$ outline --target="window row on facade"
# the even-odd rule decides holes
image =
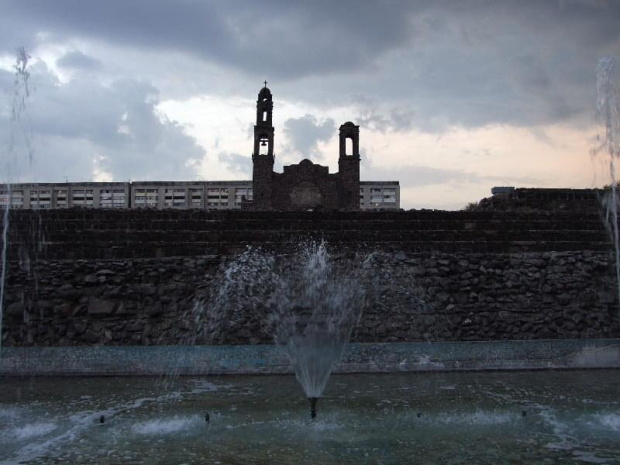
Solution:
[[[400,208],[400,190],[399,183],[394,181],[388,181],[384,182],[360,182],[360,191],[359,195],[360,209],[364,210],[383,209],[395,209]]]
[[[126,208],[226,209],[240,209],[244,201],[251,201],[253,197],[252,181],[205,181],[203,182],[169,182],[97,183],[68,183],[14,184],[9,187],[0,185],[0,208],[9,204],[15,209],[45,209],[78,207],[120,209]],[[360,209],[378,209],[399,208],[399,187],[397,182],[360,182]]]
[[[0,207],[10,204],[11,208],[42,209],[79,207],[94,208],[153,208],[162,209],[169,208],[192,209],[230,209],[240,208],[244,200],[252,201],[252,182],[246,181],[219,182],[129,183],[103,183],[13,184],[9,188],[0,185]]]

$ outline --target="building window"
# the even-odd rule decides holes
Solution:
[[[203,189],[199,188],[190,188],[189,191],[190,203],[190,207],[193,208],[200,208],[202,207],[203,197]]]
[[[126,205],[126,193],[124,189],[113,189],[112,195],[112,199],[113,207],[116,208],[124,208]]]
[[[18,209],[22,209],[24,206],[24,194],[23,190],[12,190],[11,193],[11,208]]]
[[[372,188],[370,201],[372,205],[379,204],[396,204],[396,188]]]
[[[396,203],[396,189],[392,188],[387,188],[383,189],[383,203]]]
[[[138,208],[157,208],[159,201],[158,189],[136,189],[135,194],[135,200],[134,205]]]
[[[37,189],[32,189],[30,192],[30,207],[34,209],[51,209],[51,190]]]
[[[73,205],[78,206],[83,206],[92,207],[94,203],[94,191],[91,189],[77,189],[72,191],[72,201]]]
[[[68,189],[61,189],[54,191],[55,201],[55,207],[58,208],[67,208],[68,206]]]
[[[213,208],[226,208],[228,205],[229,196],[228,193],[228,188],[208,188],[207,193],[207,206]]]
[[[237,206],[241,206],[244,196],[247,202],[253,200],[253,189],[251,188],[235,188],[235,205]]]
[[[185,189],[181,189],[177,188],[173,189],[168,187],[164,192],[164,203],[165,207],[170,208],[181,208],[187,206],[186,193]]]
[[[100,192],[100,204],[101,208],[124,208],[125,206],[126,192],[122,189],[102,189]]]

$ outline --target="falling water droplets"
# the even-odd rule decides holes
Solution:
[[[18,47],[16,50],[16,61],[14,66],[15,74],[12,116],[12,120],[16,121],[20,120],[22,114],[26,108],[27,99],[30,94],[28,83],[30,73],[28,69],[29,61],[31,57],[26,51],[25,47]]]
[[[197,301],[191,312],[191,318],[196,317],[196,339],[204,339],[211,343],[225,343],[227,336],[243,328],[243,317],[249,315],[259,322],[258,326],[286,351],[295,374],[307,397],[317,398],[322,395],[334,366],[340,359],[354,327],[360,317],[369,290],[372,256],[357,254],[331,254],[324,242],[304,242],[292,247],[292,253],[278,255],[256,248],[250,248],[226,265],[218,278]]]
[[[305,246],[297,261],[297,272],[287,275],[284,286],[279,289],[279,297],[274,311],[275,327],[275,341],[285,347],[296,376],[308,399],[321,397],[334,366],[340,359],[353,327],[359,318],[365,301],[366,288],[362,283],[360,271],[365,270],[360,264],[366,258],[357,256],[344,258],[337,262],[329,253],[324,243],[312,243]]]
[[[599,133],[597,137],[597,144],[592,151],[594,155],[601,154],[606,157],[609,168],[610,186],[610,192],[604,200],[605,210],[605,222],[613,242],[615,250],[616,274],[618,282],[618,294],[620,300],[620,232],[618,226],[618,182],[616,174],[617,166],[617,159],[620,155],[620,102],[617,87],[615,81],[615,60],[611,57],[604,57],[599,62],[596,69],[596,85],[597,89],[596,110],[596,115],[599,126]]]
[[[16,58],[14,66],[14,88],[11,113],[9,138],[7,150],[3,151],[2,170],[3,176],[0,180],[0,184],[4,191],[5,203],[3,207],[1,240],[0,301],[0,352],[2,347],[2,328],[7,265],[8,237],[10,212],[12,195],[11,184],[15,182],[13,178],[14,172],[17,172],[20,165],[22,152],[20,148],[22,143],[29,167],[33,164],[33,151],[31,142],[30,125],[24,122],[27,111],[27,103],[30,96],[29,79],[30,75],[29,68],[30,56],[24,47],[18,47],[16,51]]]

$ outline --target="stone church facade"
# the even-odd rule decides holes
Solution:
[[[272,121],[273,109],[273,101],[271,91],[265,86],[259,91],[257,103],[256,122],[254,128],[253,171],[253,201],[246,204],[246,208],[254,210],[271,210],[292,211],[316,209],[333,210],[360,210],[360,176],[359,127],[351,122],[347,122],[340,127],[339,138],[339,172],[330,174],[328,167],[315,164],[306,158],[298,164],[284,166],[282,173],[274,172],[274,129]],[[346,146],[351,147],[348,154]]]

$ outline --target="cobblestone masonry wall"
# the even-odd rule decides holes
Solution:
[[[222,263],[250,244],[286,249],[285,240],[306,236],[325,237],[335,252],[347,249],[380,250],[384,265],[374,278],[373,293],[352,336],[355,342],[397,342],[620,337],[617,295],[612,257],[605,233],[596,215],[503,215],[495,213],[438,212],[295,214],[247,212],[211,214],[199,212],[110,212],[74,211],[34,213],[18,212],[14,217],[2,344],[9,346],[135,345],[203,344],[209,342],[201,329],[209,320],[209,308],[196,309],[195,298],[203,293],[220,273]],[[227,323],[217,344],[255,344],[272,342],[271,332],[260,312],[243,310]]]

